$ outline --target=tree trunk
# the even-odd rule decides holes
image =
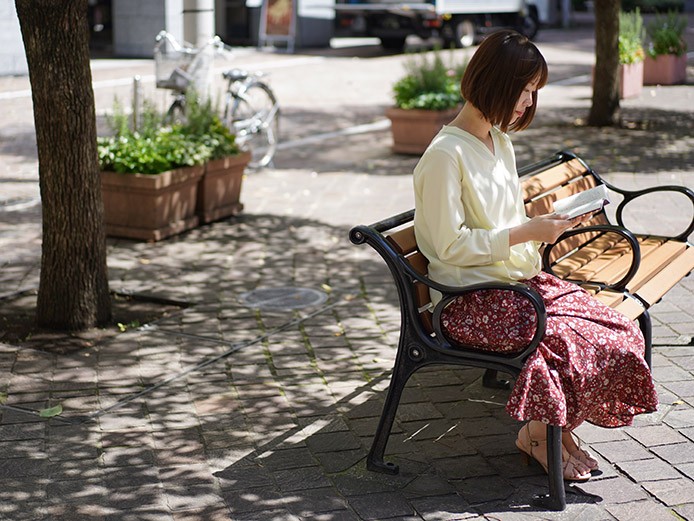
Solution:
[[[106,247],[96,142],[96,119],[89,56],[89,36],[87,18],[87,0],[16,0],[16,7],[27,57],[32,94],[39,166],[39,179],[43,217],[43,237],[40,282],[37,303],[37,320],[40,326],[63,330],[77,330],[103,324],[111,318],[111,310],[106,261]]]
[[[588,119],[588,126],[607,126],[619,124],[620,119],[619,90],[618,72],[619,68],[619,14],[621,6],[620,0],[599,0],[594,3],[595,11],[596,64],[594,73],[592,103]]]

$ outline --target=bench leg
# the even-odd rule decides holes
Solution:
[[[486,369],[483,378],[483,387],[487,388],[496,389],[510,389],[511,387],[510,382],[507,380],[498,378],[498,371],[491,369]]]
[[[648,310],[645,310],[638,318],[638,322],[645,341],[645,353],[644,358],[649,368],[652,368],[652,322]]]
[[[537,506],[556,511],[563,511],[566,507],[566,501],[563,474],[562,455],[562,444],[561,442],[562,430],[560,426],[547,425],[547,445],[548,467],[549,494],[534,496],[533,503]]]
[[[395,365],[379,422],[366,463],[368,470],[394,475],[400,471],[396,464],[384,461],[384,454],[394,421],[401,396],[408,379],[416,369],[416,364],[408,360],[401,345],[396,358]]]

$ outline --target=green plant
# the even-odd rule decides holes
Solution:
[[[204,145],[210,149],[210,159],[215,159],[239,153],[239,149],[235,141],[235,137],[223,123],[218,115],[218,107],[209,99],[201,100],[195,92],[189,91],[186,96],[185,120],[182,124],[182,132],[187,135],[194,141]]]
[[[211,101],[199,101],[196,96],[192,95],[187,98],[185,121],[169,125],[150,101],[144,102],[138,130],[133,130],[129,125],[129,119],[123,112],[119,104],[115,101],[113,114],[109,121],[114,135],[98,138],[98,156],[101,169],[124,173],[157,174],[175,168],[201,164],[209,160],[240,153],[234,137],[217,116]]]
[[[620,12],[619,29],[619,64],[631,64],[643,61],[644,57],[644,52],[642,43],[644,39],[644,34],[643,20],[638,8],[631,12]]]
[[[687,22],[685,18],[681,16],[675,11],[670,11],[665,15],[658,14],[653,21],[649,23],[646,30],[649,42],[647,51],[648,55],[654,58],[660,55],[673,54],[671,55],[681,56],[686,53],[687,45],[683,37]]]
[[[463,101],[460,94],[460,80],[468,62],[455,63],[451,56],[450,65],[445,64],[438,50],[431,53],[423,53],[409,56],[404,64],[406,74],[394,84],[393,89],[395,104],[398,108],[409,109],[444,110],[455,107]]]

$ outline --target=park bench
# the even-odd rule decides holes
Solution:
[[[508,382],[496,378],[499,371],[516,376],[542,339],[546,323],[544,304],[536,291],[521,283],[487,283],[461,287],[451,287],[436,283],[427,277],[428,259],[418,250],[413,227],[414,209],[366,226],[355,226],[350,232],[350,240],[356,244],[367,243],[379,253],[390,270],[398,292],[401,315],[400,337],[390,383],[383,409],[367,460],[367,469],[392,474],[399,473],[397,465],[384,461],[384,454],[402,393],[410,376],[422,367],[438,364],[456,364],[484,369],[483,384],[488,387],[508,387]],[[543,247],[543,269],[582,286],[600,300],[638,323],[646,341],[646,359],[650,366],[652,340],[649,308],[694,268],[694,247],[686,241],[694,229],[694,191],[683,187],[662,186],[636,191],[625,191],[607,183],[582,160],[570,152],[559,152],[552,157],[519,170],[528,216],[550,212],[553,201],[603,183],[622,197],[616,208],[616,225],[611,225],[604,209],[583,226],[566,232],[556,243]],[[514,291],[527,299],[537,315],[535,335],[526,347],[512,354],[452,343],[442,334],[440,317],[444,307],[458,296],[471,292],[489,289]],[[637,198],[661,192],[675,192],[690,200],[693,209],[691,222],[680,234],[668,237],[633,233],[623,227],[624,208]],[[547,425],[547,437],[549,494],[534,497],[535,503],[552,510],[563,510],[566,504],[561,462],[561,426]],[[434,308],[429,297],[430,287],[444,294],[442,299]]]

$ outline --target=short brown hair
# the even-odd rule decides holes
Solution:
[[[544,58],[537,48],[528,38],[513,30],[498,30],[488,35],[482,42],[467,66],[461,82],[461,92],[464,99],[478,109],[489,122],[500,127],[504,132],[510,130],[521,130],[529,126],[535,114],[537,93],[533,92],[533,105],[526,110],[521,118],[511,124],[514,114],[514,109],[525,87],[534,80],[538,80],[538,89],[546,85],[548,74],[547,65]]]

